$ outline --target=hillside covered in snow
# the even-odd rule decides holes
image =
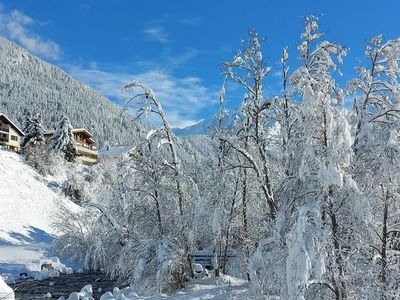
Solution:
[[[33,260],[40,259],[46,255],[53,239],[56,234],[53,223],[61,213],[65,214],[69,211],[78,211],[79,207],[67,199],[56,193],[48,187],[46,179],[41,176],[32,168],[26,164],[18,154],[11,152],[0,150],[0,199],[1,203],[0,218],[0,274],[17,273],[27,265],[31,264]]]
[[[75,128],[84,127],[91,131],[100,145],[106,142],[124,144],[135,142],[143,124],[133,123],[128,115],[121,115],[121,108],[111,102],[106,98],[86,85],[74,79],[59,68],[41,60],[16,44],[0,36],[0,111],[5,113],[12,119],[21,125],[25,109],[34,114],[41,113],[45,125],[48,129],[52,129],[62,113],[68,116]]]

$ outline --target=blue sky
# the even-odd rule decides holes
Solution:
[[[45,0],[0,0],[0,34],[15,41],[43,59],[59,66],[76,78],[88,84],[117,103],[121,103],[120,87],[134,78],[146,83],[156,91],[173,125],[183,127],[194,123],[215,113],[217,109],[217,94],[223,79],[221,75],[221,63],[231,58],[240,46],[240,39],[246,37],[248,29],[254,28],[268,40],[264,45],[264,56],[267,65],[273,68],[266,85],[266,94],[273,95],[280,92],[279,63],[282,47],[289,46],[289,63],[292,70],[298,65],[296,49],[302,29],[303,17],[310,14],[320,14],[320,30],[326,33],[325,38],[351,48],[341,68],[344,75],[339,81],[343,83],[354,76],[354,67],[362,61],[366,42],[372,37],[381,33],[388,39],[400,37],[400,1],[392,0],[328,1],[306,0],[268,1],[204,0],[200,1],[154,0],[139,1],[117,0],[68,0],[63,1]],[[236,107],[240,101],[239,92],[232,91],[229,101],[229,107]]]

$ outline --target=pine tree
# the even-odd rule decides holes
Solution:
[[[46,150],[45,140],[44,135],[45,131],[40,114],[34,115],[36,116],[31,116],[30,113],[25,113],[24,130],[24,136],[22,140],[21,147],[22,152],[24,155],[25,160],[42,174],[46,174],[50,171],[49,167],[51,164],[49,160],[49,156]]]
[[[25,134],[28,130],[30,124],[31,114],[29,111],[25,110],[23,116],[22,127],[23,125],[22,129]]]
[[[26,152],[26,150],[33,147],[42,146],[45,144],[45,139],[44,137],[45,129],[42,123],[42,119],[39,113],[37,115],[33,117],[28,113],[27,112],[24,127],[24,133],[25,135],[22,141],[21,147],[23,152]]]
[[[49,145],[49,150],[55,153],[59,153],[64,155],[65,160],[70,162],[74,162],[77,155],[76,145],[75,142],[72,131],[72,127],[68,117],[62,115],[57,127],[55,134],[53,136]]]

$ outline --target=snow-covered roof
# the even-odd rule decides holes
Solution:
[[[75,133],[84,133],[90,138],[92,138],[92,134],[87,130],[84,128],[75,128],[77,129],[73,129],[72,132]]]
[[[8,118],[4,113],[0,113],[0,118],[2,118],[6,120],[21,136],[25,136],[24,135],[23,131]]]
[[[83,128],[75,128],[77,129],[72,129],[72,132],[75,133],[82,133],[86,136],[87,140],[91,141],[93,143],[95,142],[93,138],[92,137],[91,133],[87,130]],[[53,135],[54,133],[54,131],[48,131],[44,133],[45,136],[49,136],[49,137]]]

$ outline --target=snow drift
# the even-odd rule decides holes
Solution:
[[[0,275],[0,299],[7,300],[11,300],[15,299],[15,297],[13,289],[8,286],[4,281]]]

